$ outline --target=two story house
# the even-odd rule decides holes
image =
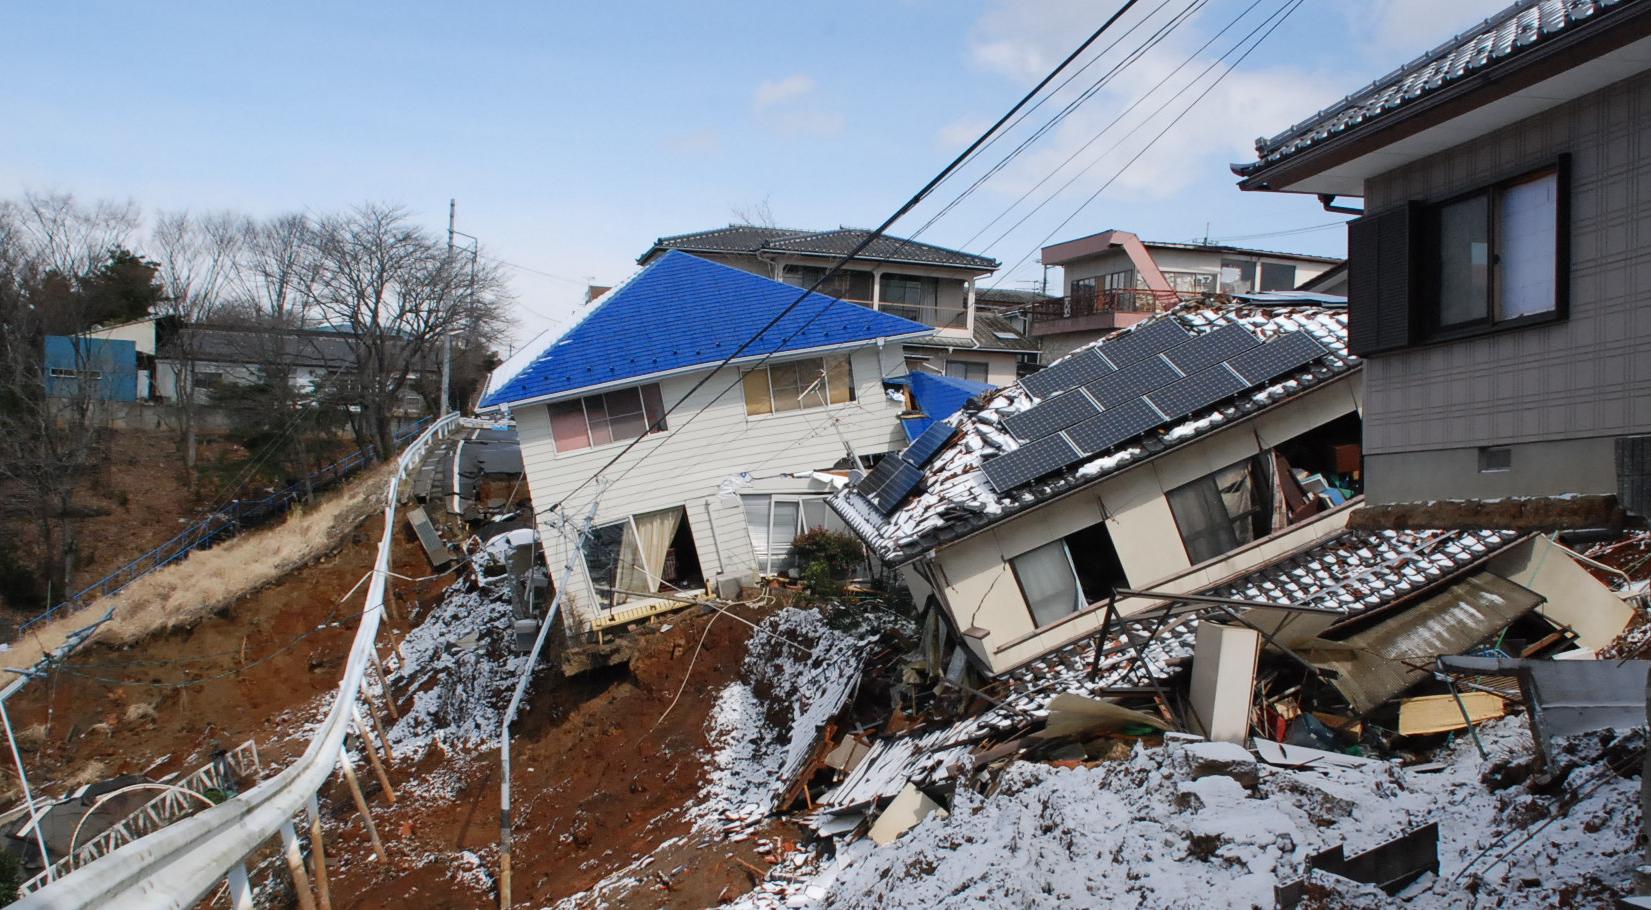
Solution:
[[[1348,531],[1348,517],[1363,502],[1359,452],[1364,366],[1346,347],[1346,311],[1336,306],[1189,303],[1149,317],[972,404],[828,502],[887,565],[898,566],[916,601],[937,616],[953,649],[947,668],[967,664],[987,678],[1016,672],[1108,630],[1109,617],[1126,619],[1205,592],[1320,613],[1319,631],[1373,605],[1417,604],[1425,590],[1438,595],[1461,569],[1491,565],[1503,596],[1518,587],[1521,603],[1597,647],[1609,642],[1629,619],[1630,610],[1543,537],[1500,532],[1474,537],[1427,532],[1405,537]],[[1476,593],[1458,592],[1430,609],[1464,612],[1462,626],[1493,635],[1507,620]],[[1394,573],[1393,564],[1414,558],[1424,564],[1448,549],[1453,565]],[[1275,580],[1254,593],[1257,572]]]
[[[1013,325],[989,313],[984,320],[976,305],[976,281],[999,268],[995,259],[884,234],[819,288],[819,292],[927,325],[935,330],[929,338],[906,345],[909,368],[997,386],[1007,384],[1017,377],[1017,364],[1037,349]],[[811,287],[834,263],[864,241],[869,231],[849,228],[809,231],[749,225],[731,226],[659,238],[637,261],[645,265],[669,250],[683,251],[798,287]]]
[[[1110,230],[1043,247],[1041,260],[1045,267],[1059,266],[1063,273],[1063,296],[1031,305],[1029,333],[1041,346],[1045,362],[1052,361],[1115,330],[1133,324],[1180,301],[1213,294],[1234,295],[1295,289],[1340,264],[1340,259],[1300,254],[1263,251],[1221,245],[1144,241],[1129,231]]]
[[[1366,360],[1365,432],[1366,518],[1374,526],[1477,525],[1483,527],[1601,526],[1614,521],[1618,502],[1643,515],[1651,508],[1651,362],[1644,354],[1651,345],[1651,247],[1638,233],[1649,204],[1637,189],[1651,174],[1651,3],[1640,0],[1522,1],[1257,146],[1258,160],[1233,167],[1244,190],[1307,194],[1334,211],[1348,211],[1344,199],[1362,198],[1364,214],[1348,225],[1350,346]]]
[[[801,528],[835,524],[822,498],[866,460],[905,445],[900,420],[905,402],[885,392],[885,379],[905,372],[903,344],[934,332],[926,325],[815,293],[798,300],[798,289],[740,269],[671,249],[650,259],[638,273],[603,295],[581,321],[561,336],[519,354],[493,372],[479,410],[513,416],[547,564],[557,571],[573,556],[573,575],[563,592],[563,617],[570,636],[585,636],[661,612],[730,581],[747,582],[782,567],[792,540]]]

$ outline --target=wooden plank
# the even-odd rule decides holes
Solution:
[[[1506,712],[1506,701],[1494,695],[1480,692],[1462,692],[1460,707],[1454,696],[1448,694],[1419,697],[1401,700],[1398,725],[1401,735],[1420,735],[1465,729],[1468,725],[1463,716],[1463,707],[1474,724],[1504,716]]]

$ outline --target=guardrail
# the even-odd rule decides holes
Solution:
[[[382,535],[358,627],[337,696],[303,755],[281,772],[244,793],[137,840],[20,899],[11,906],[20,910],[97,907],[190,909],[221,880],[228,879],[232,906],[251,908],[251,895],[243,860],[278,833],[285,844],[289,866],[297,861],[298,852],[291,819],[307,807],[312,817],[312,834],[320,828],[314,823],[316,794],[341,762],[347,779],[354,781],[354,761],[344,749],[344,738],[355,715],[366,671],[376,658],[374,644],[383,612],[395,533],[400,484],[434,441],[459,425],[459,417],[452,413],[432,425],[402,453],[388,487]]]
[[[18,635],[43,622],[73,612],[98,598],[112,595],[135,581],[200,549],[285,512],[301,498],[305,480],[300,480],[261,499],[237,499],[202,519],[197,520],[174,537],[118,568],[59,603],[18,625],[16,631]],[[372,461],[374,450],[370,447],[353,452],[311,473],[306,480],[313,490],[347,478]],[[393,441],[398,444],[420,432],[430,419],[426,417],[396,434]]]

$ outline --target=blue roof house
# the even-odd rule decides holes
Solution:
[[[904,371],[903,342],[932,334],[926,325],[791,286],[679,251],[668,251],[599,299],[584,318],[561,336],[525,350],[494,370],[479,410],[513,416],[548,564],[559,569],[577,551],[562,608],[571,641],[595,640],[599,632],[675,608],[723,582],[783,570],[792,539],[801,529],[838,523],[820,499],[830,486],[826,472],[904,447],[900,404],[882,392],[885,378]],[[774,497],[762,482],[784,476],[827,478],[815,495]],[[594,504],[593,531],[581,532]]]
[[[80,336],[46,336],[44,343],[44,384],[48,396],[65,398],[86,395],[105,401],[135,401],[137,397],[137,351],[133,341],[95,338]]]

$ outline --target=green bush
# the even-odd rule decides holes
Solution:
[[[814,528],[797,535],[793,542],[794,552],[801,567],[801,579],[814,593],[829,596],[841,593],[842,581],[849,577],[865,561],[861,543],[852,534],[821,528]]]

